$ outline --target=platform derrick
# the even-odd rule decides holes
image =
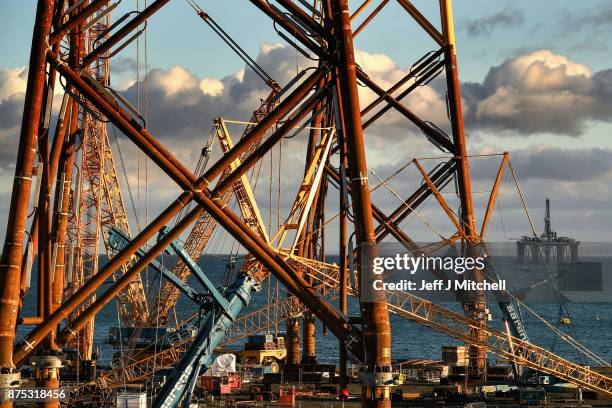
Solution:
[[[580,242],[570,237],[558,236],[552,227],[551,221],[550,200],[546,197],[544,224],[544,231],[538,236],[523,236],[517,243],[517,263],[522,264],[538,264],[551,265],[565,263],[574,263],[578,262],[579,256],[579,248]]]
[[[73,397],[82,402],[104,393],[107,397],[122,384],[133,382],[151,383],[160,367],[173,369],[166,382],[156,390],[155,407],[190,403],[199,374],[211,364],[216,347],[266,330],[289,318],[305,317],[304,363],[315,361],[313,326],[315,317],[339,340],[340,380],[347,384],[346,363],[349,354],[362,363],[362,402],[367,407],[390,407],[393,376],[389,313],[409,319],[468,345],[471,385],[486,381],[487,352],[611,397],[611,379],[558,356],[509,331],[503,332],[487,326],[486,300],[482,291],[461,299],[463,315],[399,290],[366,301],[348,281],[372,267],[361,260],[365,250],[375,256],[376,244],[392,237],[413,254],[432,252],[453,243],[465,257],[487,254],[484,238],[508,155],[504,155],[482,222],[474,218],[468,156],[463,126],[451,6],[449,0],[440,0],[440,23],[432,24],[410,1],[398,0],[399,5],[432,39],[436,49],[418,60],[404,77],[388,89],[381,88],[355,61],[353,41],[389,2],[382,2],[357,24],[371,2],[367,0],[351,15],[346,0],[307,2],[250,0],[252,6],[272,21],[280,37],[301,54],[319,62],[301,72],[281,89],[195,1],[188,1],[199,17],[219,35],[272,90],[253,115],[240,139],[233,142],[222,117],[215,121],[215,134],[224,155],[192,172],[158,141],[134,108],[108,88],[108,61],[142,33],[145,22],[169,1],[153,0],[143,10],[123,16],[120,24],[105,32],[114,3],[39,0],[15,182],[0,272],[0,332],[0,384],[17,386],[20,367],[34,361],[39,386],[58,386],[60,348],[77,345],[85,359],[91,356],[92,319],[113,299],[119,300],[122,323],[135,329],[156,325],[170,327],[168,315],[182,295],[198,314],[170,330],[162,340],[131,354],[112,370],[73,387]],[[391,213],[378,206],[367,176],[378,177],[366,162],[363,132],[391,109],[414,125],[447,157],[440,165],[429,170],[421,158],[411,162],[422,180],[405,200],[381,178],[378,184],[402,200]],[[131,236],[106,128],[110,122],[177,184],[182,193],[135,236]],[[291,208],[274,235],[265,227],[246,176],[282,139],[303,133],[309,133],[307,160],[297,186]],[[226,231],[248,255],[239,272],[228,277],[227,285],[216,284],[197,263],[216,229]],[[410,92],[445,73],[451,134],[413,113],[402,101]],[[73,160],[80,171],[53,163],[54,149],[47,150],[48,114],[44,95],[52,91],[54,74],[66,85],[65,112],[60,117],[69,131],[52,142],[69,158],[71,145],[78,148]],[[423,247],[400,226],[431,198],[452,225],[452,234]],[[28,266],[36,253],[39,260],[39,315],[18,321],[36,326],[16,343],[17,306],[26,289]],[[39,244],[23,242],[23,232],[28,224],[30,186],[36,141],[41,162],[41,193],[34,211]],[[289,294],[255,311],[243,312],[269,275],[275,276]],[[326,260],[326,224],[337,216],[340,260],[334,265]],[[160,292],[146,299],[139,276],[146,267],[156,274],[162,283]],[[459,210],[452,208],[443,193],[454,182],[460,205]],[[374,94],[374,100],[362,109],[358,91],[359,84]],[[70,285],[64,296],[52,273],[53,264]],[[297,326],[292,326],[291,362],[298,361]],[[349,295],[359,301],[359,316],[347,316]],[[105,245],[109,263],[96,265],[100,239]],[[170,270],[158,261],[160,254],[179,258]],[[330,195],[336,194],[338,215],[328,216]],[[67,230],[69,239],[64,244],[51,234]],[[54,243],[67,253],[52,262]],[[474,280],[482,281],[492,270],[476,270]],[[52,203],[49,188],[55,180],[57,197]],[[71,49],[68,54],[58,45],[68,39]],[[203,289],[191,287],[190,278],[197,280]],[[235,198],[238,212],[227,205]],[[186,242],[179,238],[191,227]],[[100,286],[113,277],[112,285]]]

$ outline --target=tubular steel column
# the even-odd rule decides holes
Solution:
[[[40,124],[40,119],[46,82],[46,61],[47,41],[50,31],[54,6],[54,0],[39,0],[36,15],[29,65],[29,72],[24,107],[24,111],[10,207],[4,248],[0,262],[0,368],[3,377],[14,372],[12,354],[19,299],[23,245],[31,185],[33,164]]]
[[[301,364],[316,364],[316,356],[315,319],[314,315],[310,312],[306,311],[303,317],[302,339],[303,345],[303,351],[302,355]]]
[[[61,154],[61,169],[58,173],[55,190],[55,199],[54,218],[52,234],[52,238],[56,248],[56,261],[53,273],[54,278],[53,282],[52,311],[55,311],[61,304],[64,291],[64,277],[66,265],[66,247],[67,229],[70,201],[76,131],[76,126],[71,125],[78,120],[78,104],[70,100],[66,109],[66,115],[71,118],[70,128],[66,130],[67,136]]]
[[[348,312],[348,298],[347,294],[348,274],[348,239],[347,235],[348,193],[346,185],[346,172],[347,168],[346,151],[346,147],[343,138],[339,138],[340,152],[340,168],[339,173],[341,178],[339,184],[339,200],[340,204],[339,223],[339,264],[340,268],[339,277],[340,282],[339,297],[339,305],[340,311],[345,317]],[[346,346],[343,342],[339,342],[339,358],[340,390],[342,391],[347,388],[348,384],[347,373],[347,350]]]
[[[367,170],[356,75],[356,68],[347,0],[331,0],[334,33],[338,41],[337,60],[341,97],[341,102],[344,119],[344,131],[346,139],[354,209],[356,235],[359,243],[360,253],[365,249],[372,252],[368,254],[367,259],[373,259],[376,245],[369,188],[367,178]],[[388,309],[385,298],[373,301],[361,301],[361,311],[363,330],[363,340],[365,348],[365,371],[363,388],[364,396],[364,406],[373,407],[390,407],[390,399],[388,382],[391,378],[391,338]],[[371,270],[371,265],[360,264],[363,257],[359,256],[360,271],[367,273]]]
[[[302,340],[303,348],[301,364],[316,364],[316,330],[314,314],[307,310],[303,313],[302,330]],[[299,240],[300,243],[297,249],[298,255],[308,257],[312,259],[316,258],[316,236],[311,235],[314,229],[314,220],[317,214],[317,207],[319,195],[317,194],[309,214],[306,228],[303,230]],[[309,133],[309,140],[306,157],[304,175],[306,175],[315,154],[318,138],[321,133],[319,129],[322,123],[322,112],[320,111],[323,105],[323,100],[315,105],[316,114],[312,123],[312,128]],[[306,276],[305,278],[308,283],[313,285],[313,278]],[[324,82],[322,79],[317,86],[319,90],[324,87]]]
[[[457,179],[461,202],[461,216],[464,230],[467,237],[467,248],[464,248],[463,256],[476,256],[475,245],[480,241],[475,226],[468,158],[464,129],[454,34],[452,7],[452,0],[440,0],[440,9],[444,39],[446,43],[445,50],[446,73],[449,104],[454,145],[456,149],[455,153],[458,164],[457,169]],[[464,302],[464,308],[467,315],[476,320],[484,327],[486,326],[486,299],[484,291],[478,291],[471,294]],[[470,346],[470,367],[475,367],[477,371],[477,376],[482,380],[486,378],[486,348]],[[483,282],[483,270],[475,270],[473,280]],[[486,336],[483,329],[477,329],[477,335],[484,343]]]
[[[299,318],[290,318],[286,320],[286,332],[287,342],[286,347],[287,349],[286,364],[294,366],[299,364]]]

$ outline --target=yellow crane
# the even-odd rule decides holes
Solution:
[[[194,225],[184,244],[184,249],[195,263],[199,260],[215,229],[217,223],[208,213],[204,212]],[[229,204],[233,194],[241,203],[240,207],[243,217],[249,226],[260,233],[267,240],[267,233],[262,227],[261,217],[258,211],[250,208],[244,203],[249,200],[253,200],[252,193],[247,193],[244,187],[248,182],[244,175],[236,184],[224,192],[220,200]],[[152,301],[150,321],[153,325],[158,321],[162,324],[167,324],[168,314],[174,307],[180,296],[179,290],[168,281],[162,283],[159,293]],[[243,134],[248,134],[255,125],[273,109],[279,90],[275,85],[268,96],[253,114]],[[224,152],[228,151],[233,145],[230,137],[222,118],[216,118],[215,123],[215,133]],[[172,270],[175,275],[184,281],[188,279],[190,272],[186,265],[178,259]],[[242,154],[241,158],[247,157],[258,147],[262,140],[262,138],[254,143]],[[224,180],[238,164],[233,164],[221,174],[220,181]]]

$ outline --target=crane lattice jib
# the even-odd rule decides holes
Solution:
[[[217,223],[207,212],[204,212],[196,221],[191,231],[184,244],[184,248],[188,255],[197,263],[213,233]],[[179,290],[169,282],[163,282],[159,294],[155,301],[159,300],[156,307],[152,307],[150,318],[151,322],[156,322],[159,316],[159,321],[164,321],[167,317],[169,312],[174,306],[180,296]],[[243,135],[248,134],[254,126],[270,112],[274,108],[279,90],[275,87],[257,110],[253,114],[248,126],[244,130]],[[186,281],[190,273],[188,268],[181,260],[177,260],[172,271],[175,275],[184,281]],[[231,198],[237,183],[229,188],[221,195],[220,200],[227,203]],[[259,145],[263,138],[254,142],[241,156],[241,160],[250,155]],[[230,173],[231,169],[229,168],[224,171],[220,177],[220,181],[224,180]]]
[[[109,258],[116,254],[108,244],[109,231],[113,228],[118,228],[130,236],[130,229],[113,158],[106,126],[100,113],[88,104],[88,113],[84,113],[82,138],[80,175],[77,188],[79,193],[78,204],[73,203],[73,217],[69,219],[68,233],[71,238],[71,244],[74,249],[74,260],[68,263],[74,265],[74,271],[66,271],[71,277],[71,283],[66,292],[67,297],[73,293],[97,272],[99,255],[100,239],[104,242],[107,254]],[[121,320],[129,326],[148,316],[145,293],[140,276],[136,276],[128,287],[117,295]],[[87,74],[92,81],[107,87],[109,69],[107,56],[104,55],[94,61]],[[91,358],[93,338],[93,320],[91,320],[81,332],[79,343],[84,358]],[[108,26],[109,15],[88,29],[88,47],[90,52]],[[113,278],[117,279],[132,265],[132,260],[128,260],[114,273]],[[80,309],[71,314],[72,319],[90,303],[84,303]]]
[[[612,396],[612,379],[556,355],[538,346],[486,326],[486,340],[482,343],[477,335],[477,330],[482,330],[477,321],[465,316],[403,291],[387,292],[387,304],[389,311],[393,313],[473,346],[481,347],[503,358],[516,362],[521,365],[545,372],[605,395]],[[289,255],[285,252],[277,251],[278,255],[284,258],[286,262],[301,273],[313,278],[313,285],[329,301],[337,300],[339,284],[339,269],[337,265]],[[278,323],[269,318],[268,309],[276,308],[290,315],[299,315],[303,310],[295,308],[294,296],[290,296],[275,303],[247,314],[236,320],[220,344],[225,345]],[[126,374],[121,381],[137,381],[148,377],[158,370],[175,364],[192,341],[193,337],[185,337],[166,350],[122,366]],[[243,271],[261,281],[268,275],[267,271],[255,260],[249,259],[243,267]],[[106,386],[114,386],[121,383],[117,381],[106,380]],[[348,294],[356,297],[356,291],[349,287]],[[283,313],[278,313],[278,322],[284,320]]]
[[[68,231],[74,250],[74,270],[67,271],[70,275],[66,295],[69,296],[80,287],[97,272],[99,255],[100,210],[102,199],[101,175],[102,161],[99,133],[102,124],[88,115],[85,119],[85,128],[82,135],[80,183],[78,204],[74,210],[74,216],[69,219]],[[86,359],[91,359],[93,343],[93,319],[91,319],[79,333],[80,334],[77,345],[82,356]],[[94,299],[91,299],[73,312],[69,317],[71,321]],[[70,251],[66,256],[71,256]]]
[[[100,181],[102,197],[99,209],[100,232],[105,246],[106,254],[110,258],[117,254],[109,244],[110,229],[116,228],[131,236],[127,213],[122,195],[106,125],[104,121],[96,120],[95,125],[96,131],[94,135],[97,141],[100,166]],[[124,324],[132,326],[148,316],[146,297],[140,274],[129,283],[128,287],[117,294],[120,316]],[[109,62],[108,53],[96,59],[90,67],[89,73],[96,81],[104,86],[109,86]],[[103,40],[102,35],[106,36],[111,14],[92,26],[90,32],[89,51],[91,52],[99,42]],[[113,279],[117,280],[130,268],[133,263],[133,258],[127,260],[113,275]]]
[[[413,320],[434,330],[471,345],[484,348],[488,351],[501,357],[533,369],[545,372],[567,381],[608,396],[612,396],[612,379],[580,365],[571,362],[541,347],[489,327],[483,327],[475,320],[442,307],[404,291],[387,291],[387,303],[389,311],[403,317]],[[313,270],[309,267],[310,274],[315,282],[329,286],[330,291],[335,291],[339,283],[336,274],[327,275],[321,270]],[[480,341],[476,332],[480,330],[486,330],[485,342]],[[349,287],[348,293],[355,296],[355,292]]]
[[[103,169],[102,173],[104,196],[100,221],[106,252],[109,258],[113,257],[117,253],[109,244],[110,229],[116,228],[131,236],[129,223],[118,179],[107,132],[105,130],[103,141]],[[140,275],[137,275],[130,283],[126,289],[118,294],[120,309],[124,322],[134,323],[143,320],[148,315],[146,297]],[[134,262],[133,258],[123,263],[120,270],[115,272],[114,279],[118,278],[129,269]]]

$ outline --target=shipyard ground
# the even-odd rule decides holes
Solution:
[[[500,396],[488,395],[484,397],[470,397],[463,394],[457,394],[453,396],[440,396],[444,389],[453,390],[451,386],[442,386],[435,384],[412,383],[394,386],[392,390],[392,406],[397,407],[458,407],[465,408],[506,407],[540,406],[553,407],[612,407],[612,400],[596,395],[594,399],[583,398],[582,403],[576,393],[548,393],[546,402],[537,404],[520,403],[509,396]],[[245,384],[239,391],[223,397],[208,396],[198,401],[198,407],[227,407],[238,406],[242,407],[285,406],[321,408],[344,407],[361,407],[361,384],[349,384],[350,398],[346,401],[339,401],[336,394],[319,391],[307,391],[297,394],[294,405],[276,401],[253,401],[250,391],[255,384]],[[278,396],[280,385],[273,385],[271,389],[272,394]]]

